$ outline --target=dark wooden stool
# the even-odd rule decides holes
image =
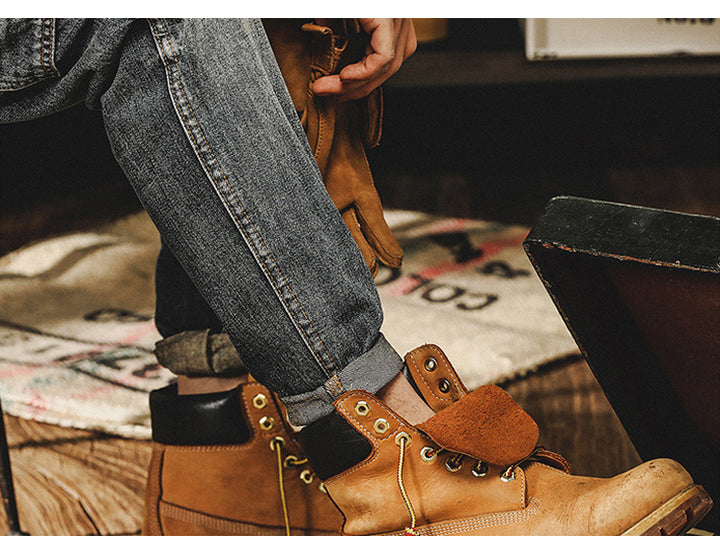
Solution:
[[[0,405],[0,495],[5,511],[7,524],[9,529],[8,536],[28,535],[21,531],[19,521],[9,456],[9,449],[5,429],[4,420],[1,402]]]

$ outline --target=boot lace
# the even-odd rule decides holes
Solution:
[[[286,536],[291,536],[291,530],[288,507],[285,489],[284,468],[299,467],[307,464],[308,460],[305,458],[300,459],[296,456],[291,454],[283,457],[283,450],[285,442],[281,436],[276,436],[270,442],[270,447],[276,454],[281,504],[282,504]],[[301,480],[307,484],[312,482],[314,475],[308,470],[304,470],[300,475]]]
[[[403,476],[403,471],[406,449],[411,440],[410,436],[404,432],[400,432],[394,440],[399,447],[399,454],[397,472],[397,480],[401,495],[410,516],[410,525],[404,528],[405,536],[417,536],[415,512],[404,485]],[[445,461],[445,467],[451,472],[457,472],[462,466],[463,459],[468,456],[464,454],[451,452],[443,448],[435,450],[423,449],[422,457],[427,461],[432,461],[439,455],[445,452],[450,454]],[[516,468],[534,461],[541,462],[546,461],[538,454],[545,449],[541,446],[537,446],[530,455],[504,469],[500,474],[500,479],[505,482],[513,481]],[[475,476],[482,477],[488,473],[488,463],[477,459],[472,471]]]
[[[397,435],[396,442],[400,448],[398,464],[397,478],[398,484],[402,497],[411,519],[410,526],[405,528],[405,536],[417,536],[416,528],[416,516],[413,508],[404,486],[403,475],[403,470],[405,455],[405,450],[410,441],[410,436],[406,433],[402,432]]]

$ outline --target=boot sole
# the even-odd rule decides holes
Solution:
[[[657,509],[626,531],[622,535],[635,536],[666,536],[683,534],[690,530],[696,524],[709,512],[713,505],[713,501],[703,487],[698,485],[692,485],[669,500]]]
[[[222,518],[199,512],[161,501],[159,512],[161,525],[165,525],[170,519],[190,525],[202,535],[271,536],[284,536],[286,532],[284,527],[268,526]],[[339,535],[339,531],[335,532],[312,529],[305,529],[291,528],[291,536],[332,536]]]

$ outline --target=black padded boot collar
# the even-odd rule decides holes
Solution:
[[[372,445],[363,435],[356,430],[341,416],[334,410],[332,413],[308,425],[301,430],[298,437],[310,465],[319,479],[326,480],[365,460],[372,452]]]
[[[195,395],[178,395],[176,383],[150,393],[150,405],[153,441],[169,445],[216,445],[239,444],[247,442],[250,435],[240,398],[239,388],[224,392]]]

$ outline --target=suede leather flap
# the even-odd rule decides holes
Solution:
[[[539,430],[533,419],[513,401],[511,397],[500,388],[491,384],[477,389],[441,411],[417,427],[441,447],[451,451],[461,453],[493,465],[508,466],[520,461],[530,455],[538,442]]]

